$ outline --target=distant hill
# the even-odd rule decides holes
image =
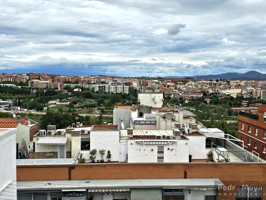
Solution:
[[[263,74],[259,72],[255,71],[250,71],[242,74],[240,73],[226,73],[211,75],[197,75],[197,77],[201,77],[203,79],[221,79],[238,80],[266,80],[266,74]],[[194,77],[196,76],[168,76],[164,78],[175,78]]]

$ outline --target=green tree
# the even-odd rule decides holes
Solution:
[[[99,106],[104,103],[104,99],[103,98],[99,98],[97,101],[97,102]]]
[[[110,103],[113,104],[118,103],[116,102],[121,102],[121,96],[118,94],[112,94],[110,98]]]

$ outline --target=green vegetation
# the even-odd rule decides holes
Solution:
[[[84,155],[80,154],[80,157],[78,159],[78,163],[85,163],[86,159],[83,157],[82,156]]]
[[[0,118],[5,118],[9,117],[9,113],[0,112]]]

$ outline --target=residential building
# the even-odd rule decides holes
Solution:
[[[16,178],[17,180],[16,173],[16,128],[6,129],[0,128],[0,181],[0,199],[3,200],[13,200],[17,199],[17,188]]]
[[[49,81],[42,81],[35,79],[31,80],[27,83],[29,84],[28,86],[33,89],[34,88],[53,88],[53,83]]]
[[[23,118],[21,118],[19,114],[16,118],[8,117],[10,118],[0,118],[0,128],[16,128],[17,130],[16,132],[17,158],[25,158],[25,157],[28,153],[29,149],[28,148],[33,140],[33,136],[37,133],[38,129],[38,122],[28,118],[29,117]]]
[[[238,121],[239,121],[238,134],[238,139],[242,140],[245,147],[248,151],[253,152],[263,159],[266,159],[266,105],[261,105],[259,106],[258,107],[258,115],[241,112],[239,112],[239,116]]]

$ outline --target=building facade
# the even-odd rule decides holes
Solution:
[[[244,144],[245,148],[257,155],[263,159],[266,159],[266,106],[264,105],[260,105],[262,106],[258,106],[258,115],[255,115],[247,113],[240,112],[238,120],[239,120],[238,134],[238,138],[243,141],[243,146]]]
[[[1,161],[0,168],[0,199],[3,200],[13,200],[17,199],[16,180],[16,132],[16,128],[8,129],[2,129],[1,127],[0,132],[0,163]]]

